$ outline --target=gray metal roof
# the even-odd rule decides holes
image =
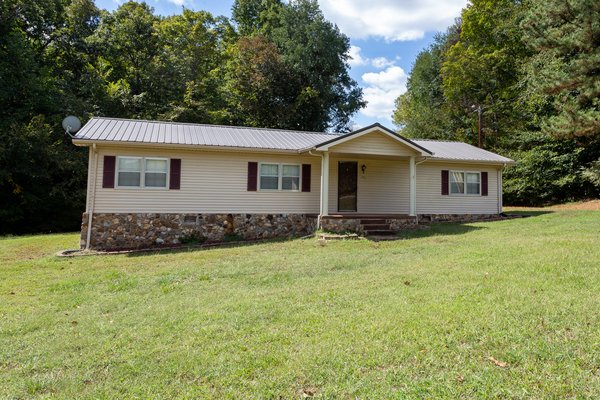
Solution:
[[[87,122],[79,132],[75,135],[74,140],[80,143],[85,141],[163,144],[172,145],[206,146],[270,150],[293,151],[307,150],[341,136],[338,134],[332,134],[274,129],[210,125],[156,121],[121,119],[116,118],[94,117]],[[416,139],[409,141],[433,153],[432,158],[461,161],[478,161],[500,163],[512,163],[512,160],[494,153],[460,142],[422,140]]]
[[[446,160],[467,161],[478,161],[504,163],[512,163],[515,161],[497,154],[471,145],[463,142],[445,141],[426,140],[420,139],[412,139],[412,142],[419,144],[419,145],[428,149],[433,153],[433,158],[437,158]]]
[[[239,127],[168,122],[94,117],[76,134],[75,139],[83,140],[120,142],[207,146],[258,149],[289,150],[297,150],[313,146],[330,139],[336,135],[331,134],[259,128]]]

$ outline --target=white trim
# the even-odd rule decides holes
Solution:
[[[95,144],[90,147],[90,158],[93,152],[94,161],[93,168],[92,184],[90,192],[91,199],[89,201],[88,218],[88,227],[86,235],[86,239],[85,250],[89,250],[90,246],[93,217],[95,201],[96,183],[97,179],[98,159],[99,157],[97,148]],[[88,168],[92,168],[91,163]]]
[[[364,135],[369,134],[373,132],[377,132],[382,133],[395,140],[418,152],[421,156],[429,156],[430,154],[425,152],[421,149],[416,146],[397,136],[378,127],[373,127],[363,131],[356,134],[348,134],[347,136],[340,139],[324,145],[315,147],[315,150],[322,151],[327,151],[331,148],[343,143],[356,139]]]
[[[409,166],[409,216],[416,216],[416,169],[415,156],[410,157]]]
[[[293,163],[269,162],[259,162],[258,164],[257,191],[270,192],[301,192],[302,184],[302,165]],[[278,189],[262,189],[261,186],[262,175],[261,174],[261,165],[278,165]],[[294,166],[298,167],[299,172],[298,179],[298,189],[283,189],[282,183],[283,181],[283,166]]]
[[[482,196],[481,192],[482,186],[482,182],[481,171],[465,170],[449,170],[448,189],[448,194],[451,196],[461,197],[462,196],[475,197]],[[462,173],[464,178],[464,193],[452,193],[452,173]],[[477,194],[473,193],[467,193],[467,178],[466,173],[474,174],[478,174],[479,178],[479,190]]]
[[[115,177],[115,184],[114,189],[138,190],[142,189],[147,190],[169,190],[170,178],[170,159],[162,157],[152,157],[134,156],[120,155],[116,156]],[[137,159],[141,160],[140,171],[140,186],[123,186],[119,185],[119,158],[124,158]],[[159,160],[166,161],[167,167],[166,174],[165,187],[145,186],[146,160]],[[126,172],[136,172],[134,171],[123,171]]]
[[[321,171],[321,175],[320,212],[320,218],[328,215],[329,211],[329,201],[328,197],[329,191],[329,152],[322,153]]]
[[[502,167],[497,170],[497,186],[498,206],[498,212],[499,214],[503,212],[503,191],[502,187],[503,183],[502,181],[503,179],[502,175],[503,171]]]

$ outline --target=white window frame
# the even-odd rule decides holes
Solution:
[[[481,196],[482,184],[481,171],[459,170],[449,170],[448,189],[448,194],[451,196],[467,196],[471,197],[476,196]],[[452,193],[452,173],[459,173],[463,174],[464,189],[463,193]],[[467,193],[467,174],[478,174],[479,178],[479,189],[478,193]]]
[[[169,158],[159,157],[125,156],[117,156],[116,160],[115,177],[115,189],[130,189],[137,190],[141,189],[154,190],[168,190],[170,182],[169,183],[170,175],[170,165]],[[141,160],[140,181],[140,186],[123,186],[119,185],[119,159],[123,158],[136,159]],[[149,160],[162,160],[166,161],[167,166],[166,175],[166,185],[163,187],[156,187],[154,186],[146,187],[145,184],[146,162],[147,158]]]
[[[258,166],[258,185],[257,190],[267,192],[300,192],[302,184],[302,168],[301,164],[286,163],[270,162],[260,162]],[[261,165],[278,165],[278,189],[262,189],[261,186],[262,175],[261,174]],[[283,173],[283,166],[294,166],[298,167],[299,173],[298,177],[299,181],[298,189],[282,189]]]

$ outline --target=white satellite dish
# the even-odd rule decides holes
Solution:
[[[81,128],[81,122],[77,117],[73,116],[66,116],[68,117],[64,118],[62,122],[62,126],[68,134],[75,133]]]

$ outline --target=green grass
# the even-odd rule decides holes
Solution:
[[[334,398],[600,398],[600,213],[591,211],[562,211],[521,219],[461,225],[446,224],[405,235],[402,240],[388,242],[342,241],[320,246],[316,240],[297,240],[201,251],[164,252],[157,254],[55,258],[57,250],[78,247],[77,234],[0,238],[0,398],[50,397],[55,398],[295,398],[309,396]],[[509,364],[503,368],[491,362],[489,356]]]

